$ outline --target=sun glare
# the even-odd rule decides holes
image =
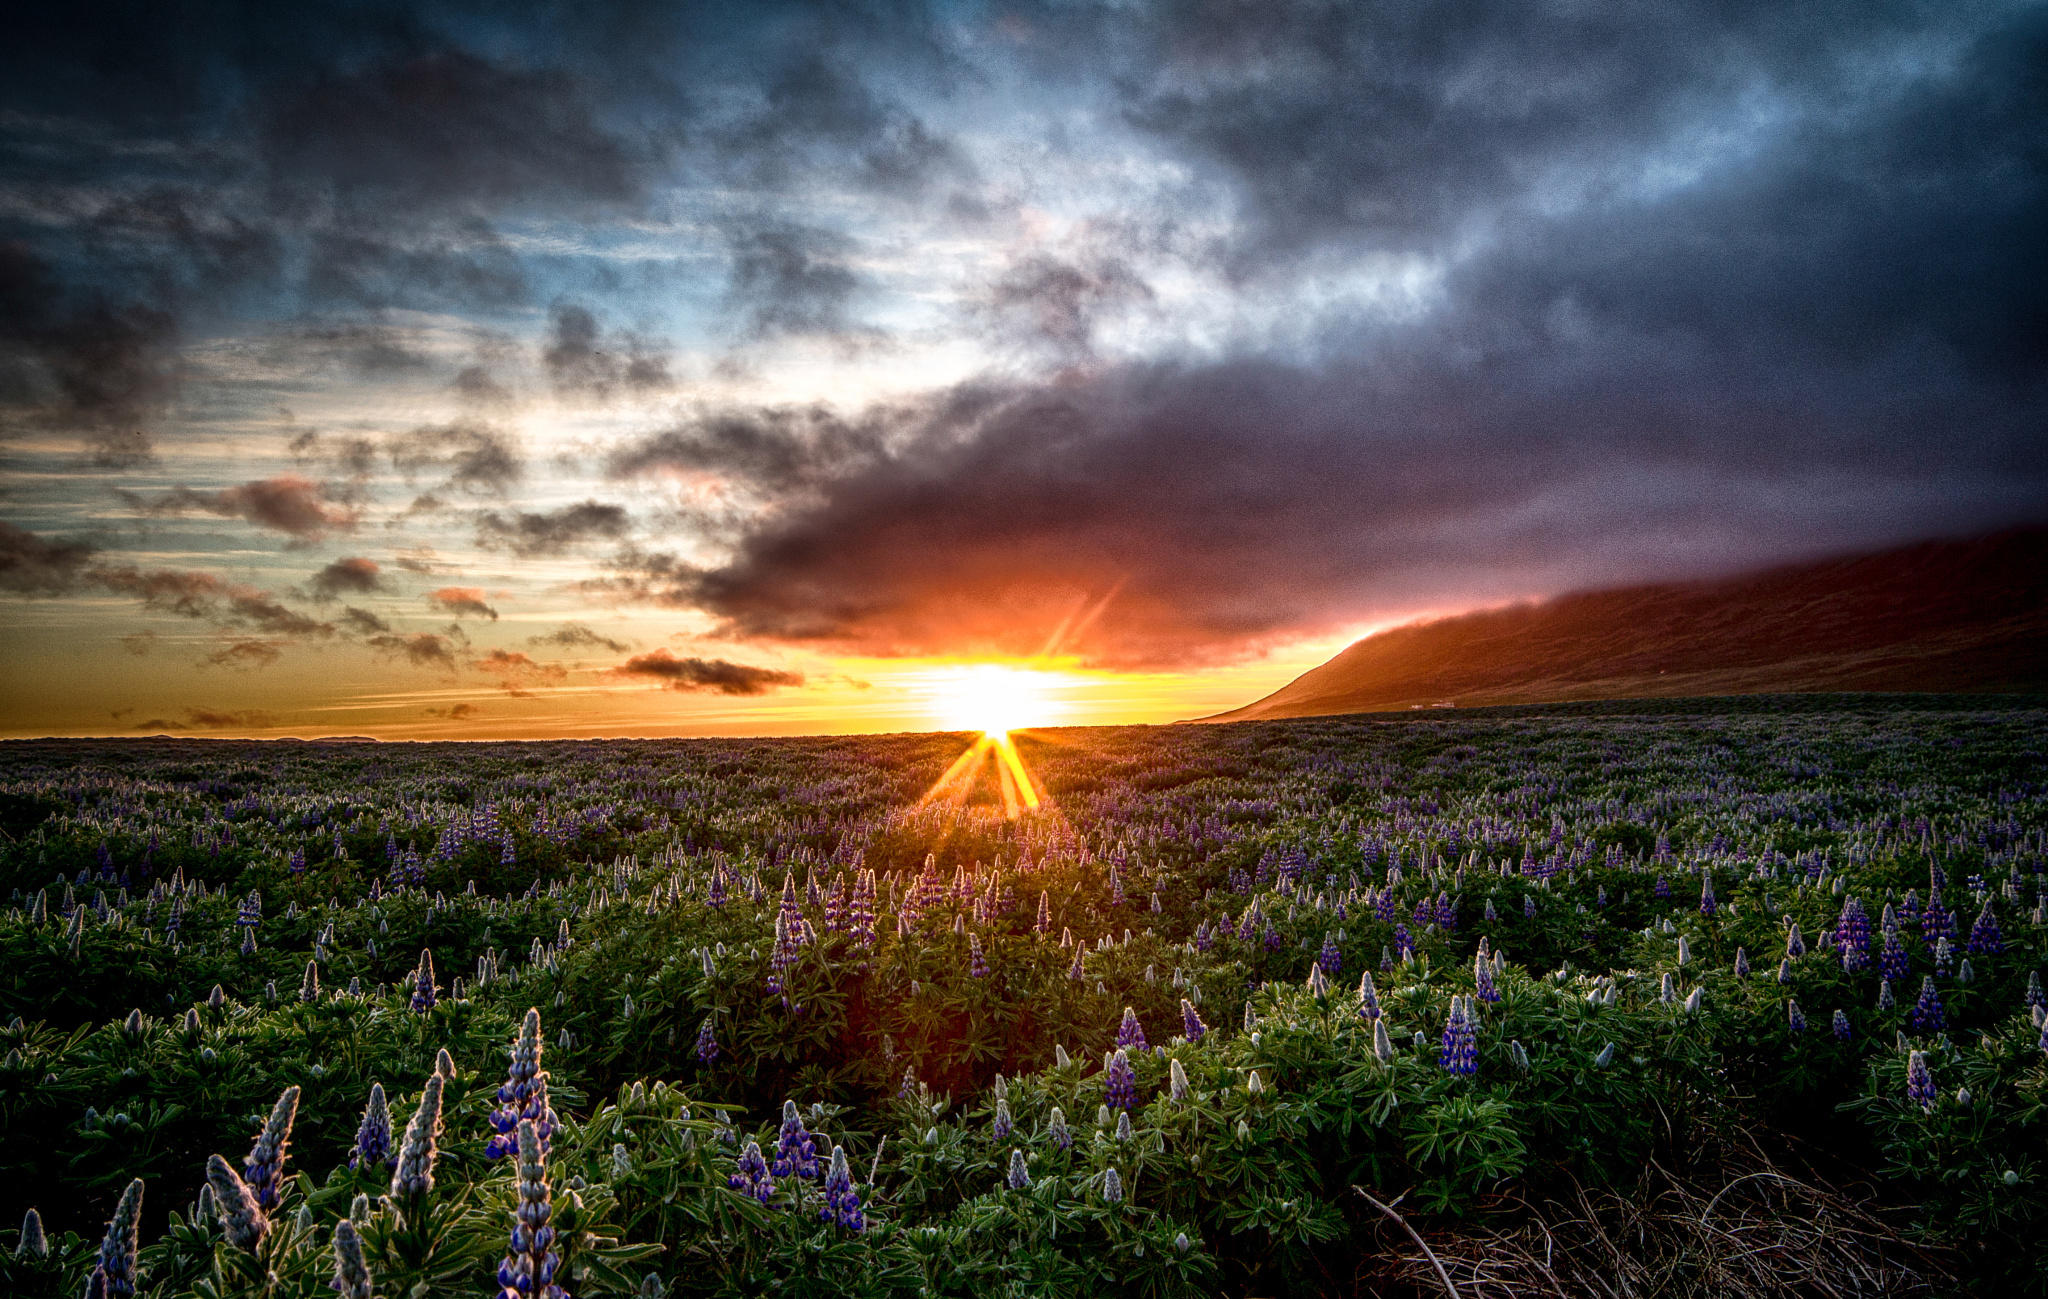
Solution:
[[[1000,741],[1014,730],[1050,722],[1058,711],[1058,703],[1049,696],[1047,673],[997,664],[981,664],[947,669],[935,685],[933,702],[935,714],[946,729],[973,730]]]

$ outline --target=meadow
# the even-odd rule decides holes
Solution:
[[[1019,733],[1015,748],[1045,801],[1011,816],[994,778],[929,796],[970,736],[436,745],[50,740],[0,750],[0,1289],[17,1296],[729,1295],[1674,1294],[2045,1292],[2039,1242],[2048,1222],[2048,710],[2014,704],[1842,697]]]

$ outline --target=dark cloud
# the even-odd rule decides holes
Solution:
[[[446,718],[452,720],[462,720],[477,715],[479,710],[473,705],[468,703],[458,703],[445,708],[430,707],[424,710],[424,716]]]
[[[345,594],[370,594],[383,592],[389,589],[382,576],[382,570],[376,561],[365,557],[345,557],[331,562],[318,571],[307,583],[316,600],[331,600]]]
[[[500,688],[514,697],[531,697],[533,688],[539,685],[557,683],[566,678],[567,670],[560,664],[535,660],[523,652],[494,649],[478,657],[473,664],[476,669],[495,678]]]
[[[275,728],[280,723],[275,714],[262,710],[224,710],[192,706],[184,710],[182,720],[175,721],[158,718],[137,724],[134,729],[138,731],[159,732],[202,730],[238,730]]]
[[[1152,289],[1122,259],[1112,256],[1097,256],[1076,262],[1039,252],[1016,259],[990,286],[975,311],[1001,335],[1031,346],[1045,346],[1066,357],[1090,353],[1099,321],[1107,314],[1152,299]]]
[[[746,334],[757,339],[781,335],[847,335],[855,332],[846,310],[863,283],[848,263],[852,242],[837,231],[792,222],[764,219],[728,225],[725,233],[731,257],[729,303],[741,316]]]
[[[458,643],[448,636],[435,633],[384,634],[368,637],[364,643],[380,653],[403,658],[416,666],[439,667],[452,672],[459,667],[457,656]]]
[[[607,473],[617,480],[662,473],[735,482],[775,497],[807,491],[881,458],[891,423],[888,411],[878,411],[852,420],[823,405],[703,411],[617,448],[607,460]]]
[[[29,595],[60,595],[76,589],[88,564],[97,552],[95,544],[79,539],[46,539],[0,520],[0,591]]]
[[[410,477],[427,470],[446,470],[445,487],[474,495],[503,495],[524,478],[525,464],[511,438],[495,426],[482,421],[465,419],[442,425],[421,426],[390,440],[389,449],[394,465]]]
[[[527,643],[536,646],[550,646],[567,649],[604,649],[616,653],[624,653],[631,648],[629,643],[602,635],[586,625],[578,622],[568,622],[547,633],[529,637]]]
[[[585,307],[572,303],[560,303],[551,311],[550,332],[542,351],[542,361],[557,392],[582,394],[606,400],[621,384],[630,391],[642,393],[669,388],[672,383],[665,357],[648,341],[628,332],[607,343],[594,315]]]
[[[137,657],[147,657],[153,652],[158,640],[156,633],[148,631],[143,631],[120,637],[120,643],[125,652]]]
[[[125,565],[95,566],[81,574],[82,583],[135,599],[152,609],[227,627],[250,629],[274,637],[323,638],[334,635],[335,626],[292,610],[261,589],[231,582],[211,573],[186,570],[147,570]]]
[[[123,497],[149,514],[164,515],[198,512],[238,519],[306,541],[318,540],[332,531],[352,531],[360,516],[355,509],[331,502],[322,486],[298,475],[287,474],[206,493],[181,486],[151,499],[124,492]]]
[[[281,657],[282,651],[277,642],[244,639],[230,642],[209,653],[203,661],[205,665],[229,667],[240,670],[250,670],[269,666]]]
[[[353,606],[345,606],[341,618],[342,624],[348,631],[365,636],[387,633],[391,632],[391,626],[387,621],[370,611]]]
[[[858,53],[812,44],[761,81],[759,108],[726,127],[717,140],[727,163],[759,186],[787,187],[814,169],[829,168],[836,177],[880,194],[905,196],[942,182],[972,183],[975,169],[955,141],[906,107],[900,99],[877,90],[853,65]]]
[[[627,533],[631,522],[624,507],[590,500],[546,512],[485,512],[477,520],[477,544],[487,549],[506,551],[524,557],[560,554],[588,540],[619,539]]]
[[[431,592],[426,599],[439,611],[456,617],[469,616],[485,617],[495,622],[499,617],[498,611],[486,602],[484,591],[480,588],[466,587],[444,587]]]
[[[737,663],[721,659],[678,658],[664,648],[634,657],[612,670],[615,675],[658,680],[678,691],[708,692],[734,696],[762,695],[775,688],[801,685],[804,679],[800,674]]]

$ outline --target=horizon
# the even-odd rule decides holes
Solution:
[[[2048,16],[2036,3],[1631,14],[1488,3],[1421,15],[1319,6],[1017,4],[610,6],[568,20],[545,8],[393,4],[32,15],[0,65],[0,737],[514,740],[932,733],[971,713],[990,730],[1174,723],[1249,705],[1377,631],[1572,593],[1719,577],[2048,522],[2048,169],[2037,146]]]

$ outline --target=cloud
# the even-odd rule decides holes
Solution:
[[[467,703],[456,703],[445,708],[429,707],[422,711],[424,716],[446,718],[452,720],[463,720],[477,715],[479,711],[474,705]]]
[[[324,638],[334,635],[335,626],[290,609],[262,589],[230,582],[206,571],[145,569],[125,565],[92,567],[82,579],[93,586],[137,599],[147,607],[179,616],[285,637]]]
[[[0,591],[29,595],[59,595],[77,588],[87,564],[97,552],[97,545],[78,539],[47,539],[0,520]]]
[[[629,332],[608,345],[591,310],[577,303],[558,303],[551,312],[549,337],[542,350],[542,360],[557,393],[588,395],[607,400],[621,383],[632,392],[643,393],[668,388],[672,383],[665,358],[647,341]]]
[[[244,670],[266,667],[278,660],[282,652],[277,643],[263,640],[235,640],[209,653],[203,661],[204,665],[221,666]]]
[[[377,561],[364,557],[346,557],[330,562],[316,573],[307,583],[317,600],[332,600],[344,594],[373,594],[389,590]]]
[[[660,680],[673,690],[715,693],[732,696],[750,696],[763,694],[775,688],[799,686],[804,682],[800,674],[737,663],[721,659],[678,658],[665,649],[658,649],[647,654],[634,657],[612,670],[614,675]]]
[[[629,643],[602,635],[586,625],[578,622],[567,622],[550,632],[529,637],[526,643],[536,646],[550,646],[569,649],[604,649],[616,653],[624,653],[631,648]]]
[[[187,707],[181,721],[158,718],[140,723],[133,728],[137,731],[162,732],[205,730],[246,730],[275,728],[280,723],[275,714],[262,710],[224,710],[202,707]]]
[[[477,543],[485,549],[508,551],[522,558],[560,554],[590,539],[621,539],[629,529],[630,520],[625,508],[589,499],[580,503],[545,512],[484,512],[477,519]]]
[[[411,634],[384,634],[368,637],[364,643],[380,653],[405,659],[416,666],[439,667],[452,672],[458,668],[457,643],[450,637],[435,633],[415,633]]]
[[[427,598],[430,604],[442,612],[458,617],[469,615],[484,617],[494,621],[498,620],[499,612],[485,601],[482,588],[444,587],[431,592]]]
[[[120,637],[120,643],[125,652],[137,657],[147,657],[154,649],[158,640],[157,634],[150,631],[143,631]]]
[[[531,697],[532,689],[536,685],[556,683],[565,679],[568,670],[559,664],[537,661],[523,652],[494,649],[475,659],[473,666],[478,670],[496,678],[500,688],[514,697]]]
[[[390,623],[374,613],[354,606],[346,606],[343,611],[342,622],[346,629],[356,634],[365,636],[391,632]]]
[[[894,421],[886,408],[852,420],[822,404],[703,410],[616,448],[606,461],[607,474],[617,480],[663,474],[712,479],[742,485],[774,499],[809,490],[881,459]]]
[[[298,475],[286,474],[209,492],[196,491],[182,486],[151,499],[124,492],[124,497],[149,514],[162,515],[201,512],[225,518],[235,518],[306,541],[319,540],[332,531],[353,531],[360,516],[357,510],[331,502],[320,485]]]
[[[443,425],[420,426],[389,441],[389,449],[394,465],[409,477],[428,469],[447,470],[444,487],[473,495],[503,495],[523,479],[525,464],[510,438],[498,428],[481,420],[463,419]]]
[[[729,224],[724,232],[731,256],[728,302],[743,315],[745,333],[757,339],[783,335],[843,335],[852,332],[846,307],[863,285],[848,264],[853,245],[846,236],[825,228],[766,218],[753,222]]]
[[[1004,336],[1029,346],[1042,346],[1069,357],[1089,354],[1101,318],[1125,307],[1153,300],[1152,289],[1123,259],[1105,255],[1072,261],[1044,253],[1032,253],[1014,260],[989,287],[976,312]]]

